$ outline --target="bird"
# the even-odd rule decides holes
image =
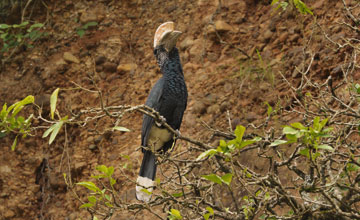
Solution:
[[[187,104],[188,94],[178,49],[176,47],[176,43],[182,32],[174,29],[174,22],[169,21],[162,24],[157,28],[154,37],[154,53],[157,63],[161,70],[162,76],[155,84],[152,88],[145,103],[145,105],[155,110],[160,114],[163,121],[164,121],[176,131],[179,131]],[[155,181],[157,165],[155,153],[164,153],[175,146],[176,139],[175,135],[149,115],[144,114],[143,119],[141,137],[141,142],[143,155],[143,159],[141,165],[139,175],[136,182],[136,198],[140,201],[148,203],[151,198],[151,193],[155,185]]]

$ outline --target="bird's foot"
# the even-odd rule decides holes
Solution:
[[[157,121],[155,121],[156,126],[161,127],[165,122],[166,124],[166,118],[160,115],[159,118],[159,120]]]
[[[177,137],[181,136],[181,134],[179,130],[177,128],[175,131],[175,136]]]

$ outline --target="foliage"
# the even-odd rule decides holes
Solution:
[[[286,10],[289,4],[289,3],[298,9],[298,11],[302,14],[309,14],[313,15],[313,13],[309,7],[303,2],[300,0],[272,0],[271,6],[272,5],[277,5],[275,9],[275,11],[281,8],[284,10]]]
[[[92,176],[92,178],[96,180],[107,179],[110,186],[110,188],[106,188],[100,189],[95,183],[91,181],[81,182],[75,183],[88,189],[92,192],[90,196],[87,197],[88,202],[85,203],[80,206],[80,208],[90,208],[95,206],[98,205],[96,204],[105,206],[109,208],[113,207],[113,196],[115,192],[114,188],[113,187],[116,182],[116,181],[112,176],[114,172],[114,167],[110,166],[111,167],[108,167],[104,165],[100,165],[96,167],[96,169],[100,174]],[[65,179],[67,182],[66,178],[66,174],[64,174]]]
[[[11,147],[12,150],[14,150],[16,146],[18,137],[22,134],[22,137],[26,137],[30,132],[31,121],[33,117],[33,113],[26,119],[22,116],[17,116],[18,114],[26,105],[34,103],[34,96],[30,95],[20,101],[15,103],[8,107],[6,103],[4,104],[0,113],[0,138],[4,137],[5,136],[10,132],[16,134],[16,136]]]
[[[62,117],[62,119],[59,115],[59,119],[61,119],[52,123],[55,123],[51,126],[44,132],[42,137],[45,138],[51,134],[49,140],[49,145],[54,141],[61,128],[68,120],[68,116]],[[50,109],[51,119],[54,120],[54,115],[56,111],[56,106],[59,89],[60,88],[56,88],[50,97]]]
[[[90,27],[96,26],[99,24],[96,22],[89,22],[77,28],[76,27],[76,32],[80,37],[84,37],[82,36],[84,35],[86,30]]]
[[[40,30],[45,25],[41,23],[37,23],[30,25],[28,21],[26,21],[19,24],[15,24],[11,25],[5,24],[0,24],[0,38],[2,41],[2,45],[1,52],[7,52],[8,50],[24,44],[27,48],[32,48],[33,46],[32,44],[40,38],[47,35],[47,33]]]

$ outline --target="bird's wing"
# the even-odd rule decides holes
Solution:
[[[151,90],[146,102],[145,105],[154,109],[158,112],[162,104],[161,99],[163,92],[164,82],[164,78],[160,78],[156,83]],[[142,130],[142,146],[146,146],[147,141],[149,136],[150,130],[154,123],[154,119],[151,117],[145,114],[143,119]]]

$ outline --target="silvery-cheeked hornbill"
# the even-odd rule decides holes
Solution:
[[[154,54],[161,71],[163,75],[152,88],[145,104],[158,112],[174,130],[179,130],[182,122],[183,115],[187,105],[187,88],[185,82],[178,49],[176,47],[176,43],[182,32],[174,30],[174,22],[166,22],[157,28],[154,38]],[[155,152],[165,152],[172,147],[175,141],[174,135],[167,129],[148,115],[144,115],[143,120],[141,138],[141,143],[143,147],[143,158],[136,186],[136,199],[149,203],[151,195],[143,190],[144,188],[152,193],[157,168]]]

